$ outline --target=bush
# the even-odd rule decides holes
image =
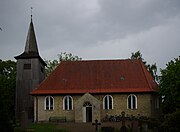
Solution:
[[[179,126],[180,122],[180,110],[177,110],[177,111],[171,114],[168,114],[165,118],[165,120],[163,126],[165,132],[173,132],[171,131],[175,132],[179,132],[180,130],[180,124]]]

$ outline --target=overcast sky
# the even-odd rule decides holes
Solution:
[[[24,51],[25,43],[30,21],[31,11],[30,7],[33,7],[33,22],[35,27],[36,37],[40,54],[42,58],[53,60],[53,59],[57,59],[57,53],[64,52],[71,53],[80,57],[83,59],[88,59],[92,60],[96,59],[125,59],[130,58],[132,52],[140,50],[145,60],[150,64],[157,63],[158,68],[165,68],[165,64],[171,60],[178,57],[180,54],[180,0],[0,0],[0,59],[5,60],[9,59],[14,60],[14,56],[18,55]]]

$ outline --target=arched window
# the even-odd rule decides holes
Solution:
[[[54,110],[54,98],[51,96],[46,96],[44,100],[44,109],[47,110]]]
[[[70,96],[65,96],[63,99],[63,110],[72,110],[73,108],[73,98]]]
[[[137,109],[137,99],[136,95],[134,95],[132,94],[128,96],[127,101],[127,105],[128,109]]]
[[[103,109],[113,109],[113,97],[110,95],[106,95],[103,99]]]

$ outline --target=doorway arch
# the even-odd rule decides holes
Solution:
[[[76,101],[74,105],[75,113],[75,122],[87,122],[86,113],[88,114],[87,110],[88,111],[89,109],[89,116],[90,114],[91,112],[92,116],[90,116],[92,119],[93,122],[96,119],[100,120],[101,119],[100,112],[101,101],[100,101],[95,97],[92,95],[88,93],[86,93]]]

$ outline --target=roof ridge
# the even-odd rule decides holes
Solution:
[[[96,60],[96,62],[109,61],[133,61],[137,59],[135,59],[131,60],[133,59],[105,59],[99,60],[93,59],[95,60],[91,59],[93,60],[85,60],[71,61],[61,61],[64,62],[95,62]]]

